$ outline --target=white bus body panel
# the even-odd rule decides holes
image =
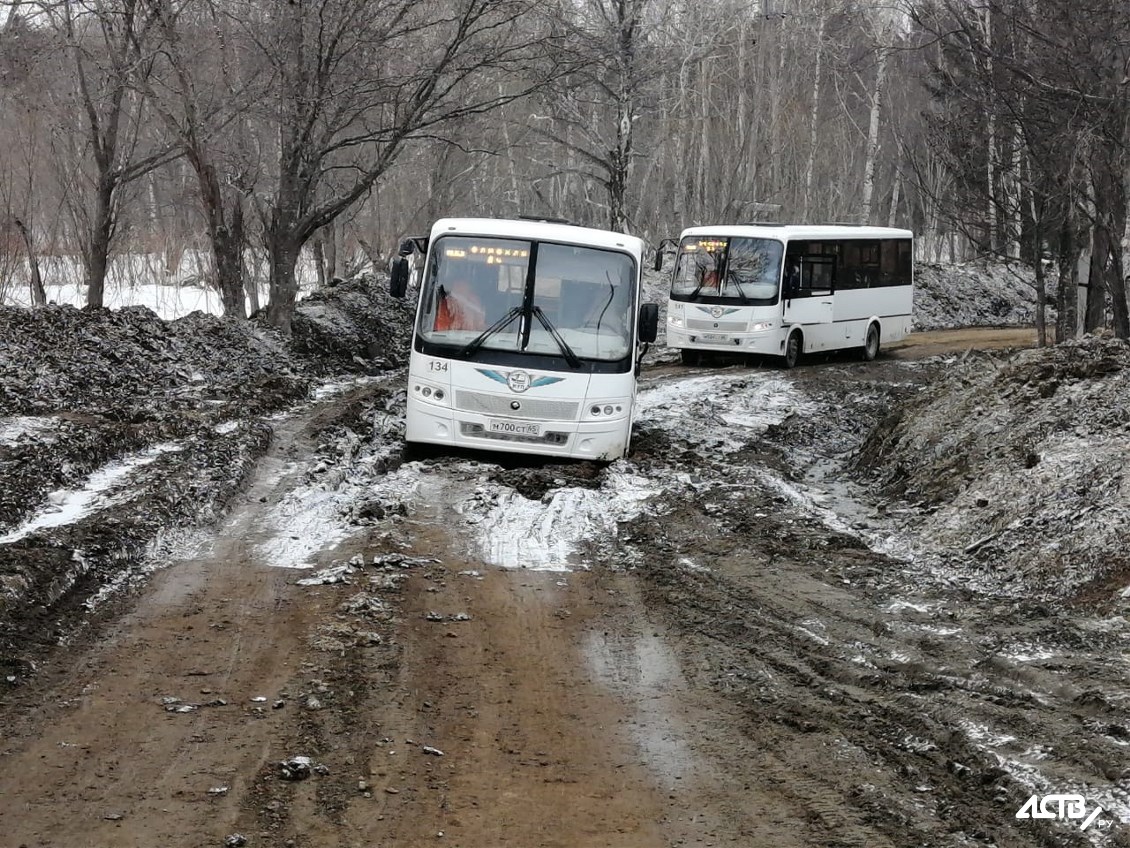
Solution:
[[[607,461],[622,457],[628,451],[636,386],[634,373],[600,374],[537,370],[444,359],[413,352],[410,361],[405,441],[486,450],[495,450]],[[530,386],[517,393],[509,386]],[[436,400],[436,389],[442,392],[442,400]],[[600,407],[600,414],[593,415],[593,407]]]

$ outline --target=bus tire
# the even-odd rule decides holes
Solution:
[[[686,366],[697,366],[701,364],[702,356],[700,351],[691,349],[681,349],[680,352],[682,364]]]
[[[880,345],[880,329],[877,323],[872,322],[868,327],[866,332],[864,345],[861,350],[861,354],[864,361],[873,361],[876,357],[879,351]]]
[[[799,330],[793,332],[788,336],[783,357],[783,364],[786,369],[791,369],[795,367],[800,363],[803,353],[803,335]]]

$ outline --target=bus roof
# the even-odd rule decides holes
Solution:
[[[764,238],[784,241],[791,240],[847,239],[871,239],[914,238],[911,230],[873,226],[836,224],[788,224],[784,225],[770,224],[749,224],[747,225],[729,225],[699,226],[683,230],[681,237],[702,236],[731,236]]]
[[[644,242],[637,237],[616,232],[545,221],[483,218],[443,218],[434,222],[431,232],[432,239],[448,234],[518,238],[625,250],[638,257],[643,256]]]

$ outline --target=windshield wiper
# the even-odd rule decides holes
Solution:
[[[461,349],[460,356],[466,357],[478,351],[489,338],[506,328],[522,311],[521,307],[513,307],[505,314],[481,333],[474,339]]]
[[[735,275],[731,275],[730,279],[726,282],[733,284],[738,289],[739,295],[743,302],[749,302],[749,298],[745,293],[740,283]]]
[[[555,340],[569,365],[574,368],[579,368],[581,364],[580,359],[551,323],[548,318],[539,306],[533,306],[533,313],[546,330]]]

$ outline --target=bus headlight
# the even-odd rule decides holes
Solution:
[[[669,316],[669,324],[672,326],[682,328],[685,324],[683,317],[679,316]]]
[[[749,332],[759,332],[771,329],[773,326],[772,322],[757,322],[749,326]]]
[[[586,414],[588,418],[601,418],[605,419],[617,416],[622,415],[627,406],[623,401],[619,402],[614,401],[612,402],[593,402]]]
[[[437,404],[445,406],[449,406],[448,395],[448,389],[421,381],[413,381],[412,386],[413,395],[418,399],[433,404]]]

